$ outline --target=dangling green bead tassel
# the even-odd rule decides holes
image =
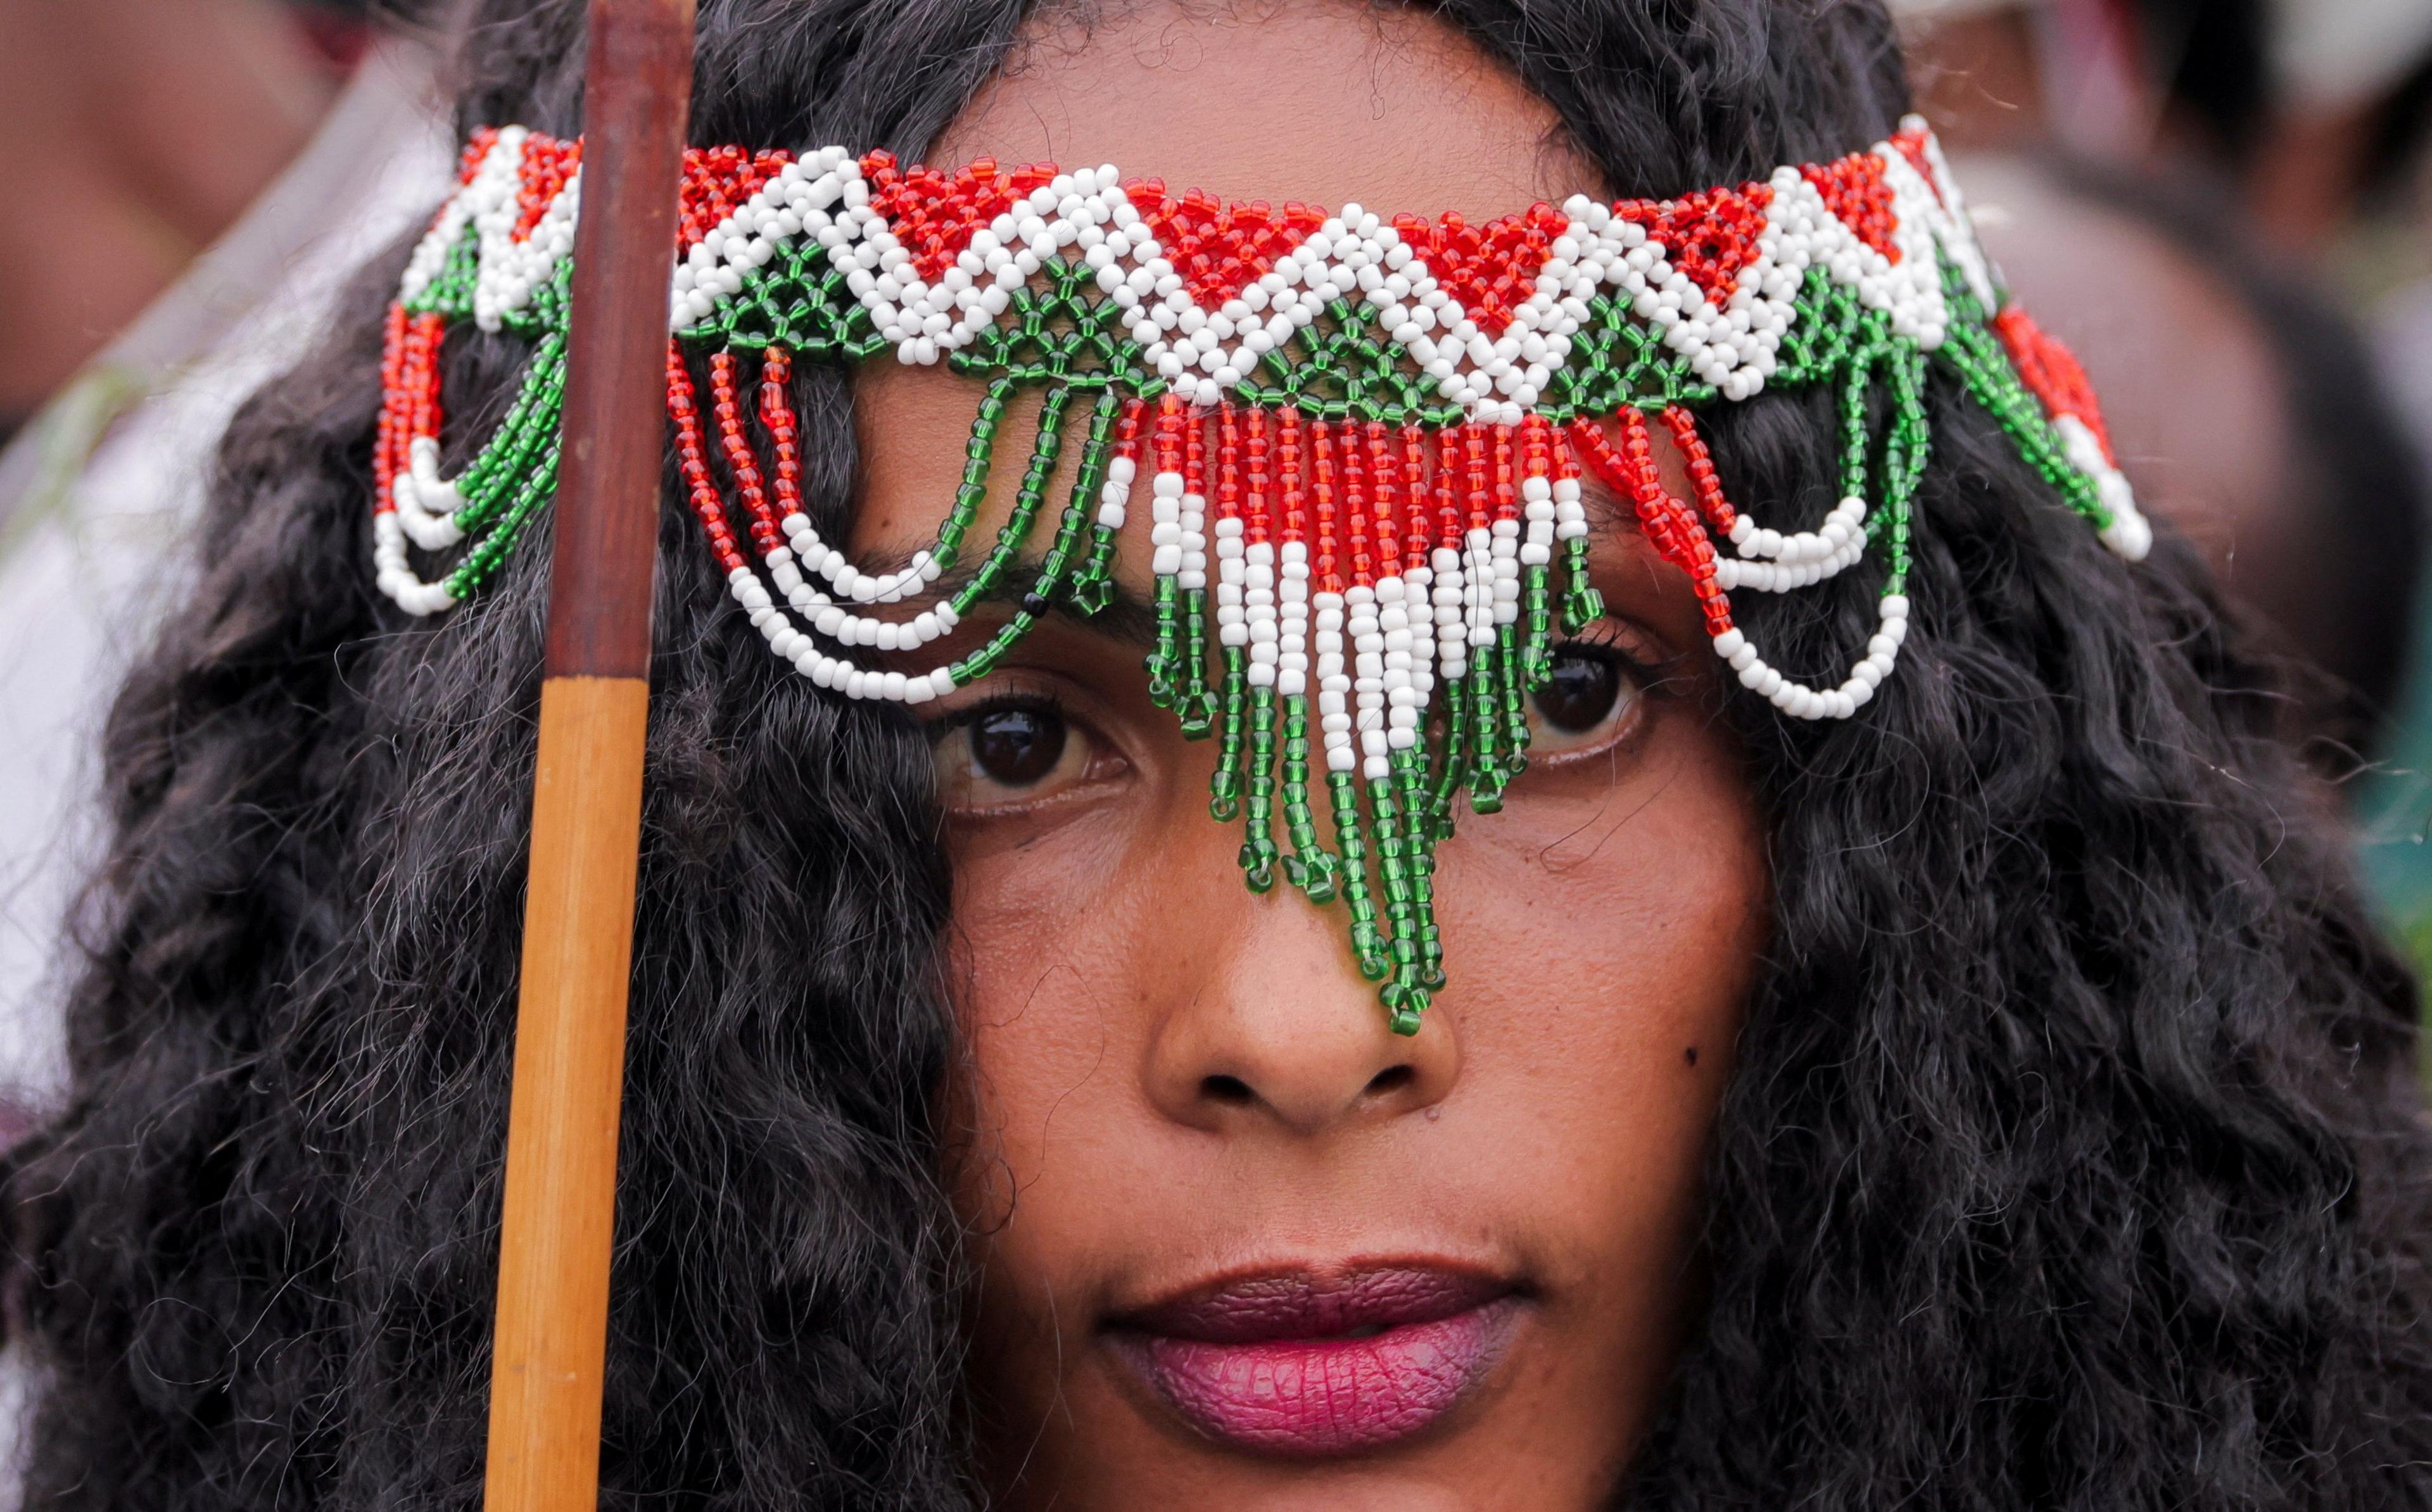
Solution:
[[[1183,589],[1182,594],[1183,624],[1182,674],[1176,707],[1181,732],[1189,740],[1206,739],[1211,732],[1219,705],[1208,683],[1206,674],[1208,655],[1207,596],[1205,589]]]
[[[941,568],[954,564],[963,538],[984,503],[994,452],[995,436],[1008,408],[1013,379],[1002,377],[992,382],[980,400],[967,444],[965,471],[952,510],[940,529],[931,553]],[[954,605],[958,614],[978,599],[978,594],[967,592],[958,596]]]
[[[1112,602],[1115,590],[1112,566],[1119,532],[1109,526],[1093,526],[1089,553],[1068,591],[1068,598],[1082,615],[1094,615],[1102,612]]]
[[[1416,1034],[1428,997],[1420,983],[1421,945],[1416,913],[1418,891],[1409,865],[1397,810],[1395,779],[1390,775],[1369,781],[1369,799],[1376,832],[1376,848],[1389,929],[1386,947],[1392,979],[1381,994],[1394,1033]]]
[[[462,471],[456,484],[465,501],[456,512],[453,522],[466,537],[478,536],[515,495],[515,484],[528,472],[534,457],[558,435],[564,377],[564,337],[552,330],[542,340],[515,400],[495,436]]]
[[[1041,560],[1031,596],[1042,607],[1058,596],[1069,596],[1070,579],[1092,513],[1091,506],[1103,482],[1106,455],[1104,443],[1109,411],[1103,395],[1091,420],[1088,442],[1068,503],[1060,516],[1057,531]],[[1045,480],[1042,477],[1040,490],[1043,495]]]
[[[1218,708],[1207,683],[1208,599],[1206,585],[1216,553],[1208,494],[1209,484],[1206,452],[1208,416],[1194,410],[1187,414],[1184,441],[1184,487],[1199,500],[1197,566],[1200,586],[1182,588],[1182,646],[1174,671],[1176,683],[1176,711],[1182,734],[1191,741],[1207,737],[1212,728]],[[1183,542],[1185,570],[1191,570],[1191,549],[1187,536]]]
[[[1335,857],[1325,849],[1317,834],[1308,791],[1310,773],[1308,704],[1305,695],[1284,697],[1283,785],[1282,796],[1287,832],[1292,850],[1282,861],[1288,881],[1302,888],[1313,902],[1324,904],[1336,897],[1339,867]]]
[[[1042,403],[1031,458],[1007,522],[999,531],[995,547],[954,602],[957,615],[967,614],[971,608],[996,591],[1002,580],[1017,563],[1032,530],[1061,446],[1061,423],[1072,391],[1067,386],[1049,390]],[[999,395],[994,387],[983,400],[980,422],[975,424],[971,449],[977,451],[992,438],[995,420],[1002,412],[1002,404],[989,408]],[[939,546],[950,554],[967,522],[951,516],[939,534]],[[974,460],[978,479],[978,496],[985,496],[986,461]],[[958,497],[956,513],[960,515],[962,500]],[[977,496],[971,506],[977,509]]]
[[[1328,770],[1327,780],[1342,866],[1341,890],[1351,917],[1350,936],[1360,970],[1365,979],[1374,982],[1383,980],[1389,964],[1376,925],[1376,909],[1370,894],[1363,819],[1360,812],[1354,776],[1351,772]]]
[[[1217,766],[1211,778],[1210,814],[1217,821],[1228,823],[1240,816],[1244,749],[1245,653],[1241,647],[1223,647],[1224,668],[1220,742]]]
[[[559,449],[552,444],[517,490],[513,502],[491,534],[482,539],[444,581],[448,592],[460,601],[480,591],[511,549],[524,528],[543,505],[553,499]]]
[[[1074,488],[1073,504],[1093,521],[1112,460],[1115,428],[1124,401],[1119,390],[1110,385],[1101,392],[1092,411],[1088,439]],[[1113,596],[1112,562],[1119,533],[1112,527],[1092,524],[1089,552],[1064,590],[1064,597],[1084,616],[1102,613]]]
[[[1406,865],[1412,886],[1414,924],[1417,932],[1417,969],[1412,980],[1431,992],[1444,986],[1440,932],[1433,912],[1433,877],[1436,867],[1435,851],[1440,840],[1439,827],[1429,810],[1426,759],[1416,745],[1393,752],[1393,772],[1403,797],[1402,811],[1407,820]]]
[[[1470,799],[1473,812],[1485,815],[1498,812],[1509,775],[1500,762],[1501,703],[1495,644],[1472,647],[1466,680],[1470,680],[1471,751]]]
[[[1528,766],[1527,751],[1532,735],[1528,711],[1528,690],[1523,653],[1519,644],[1519,628],[1515,623],[1498,626],[1496,646],[1493,648],[1499,664],[1499,683],[1503,697],[1506,760],[1503,766],[1508,779],[1516,779]]]
[[[1551,567],[1540,564],[1523,567],[1523,655],[1521,670],[1525,692],[1533,693],[1543,688],[1550,677],[1553,619],[1550,586]]]
[[[1431,803],[1432,826],[1440,841],[1452,835],[1455,801],[1469,777],[1469,729],[1468,709],[1471,690],[1466,677],[1444,680],[1444,727]]]
[[[1155,707],[1172,709],[1176,701],[1175,677],[1179,664],[1180,622],[1179,610],[1180,592],[1174,576],[1159,573],[1154,580],[1155,647],[1146,661],[1149,696]]]
[[[1411,844],[1410,853],[1418,877],[1432,874],[1434,820],[1426,755],[1423,746],[1417,743],[1390,753],[1400,810],[1405,818]]]
[[[1271,832],[1275,780],[1275,696],[1272,686],[1259,685],[1250,688],[1250,760],[1244,801],[1246,834],[1239,858],[1248,884],[1254,892],[1264,893],[1272,887],[1278,852]]]
[[[1578,635],[1604,615],[1605,609],[1600,592],[1592,585],[1589,563],[1589,542],[1583,535],[1562,542],[1566,587],[1562,609],[1562,628],[1566,635]]]

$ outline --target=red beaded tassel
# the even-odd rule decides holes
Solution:
[[[1427,433],[1422,427],[1410,423],[1400,430],[1400,462],[1402,474],[1402,497],[1406,530],[1403,547],[1403,565],[1405,572],[1429,565],[1434,525],[1427,510]]]
[[[1493,428],[1478,424],[1465,424],[1460,428],[1465,477],[1464,490],[1468,503],[1466,530],[1490,530],[1495,505],[1494,483],[1488,432]]]
[[[1463,522],[1460,505],[1461,483],[1460,428],[1449,427],[1439,429],[1435,436],[1436,448],[1434,480],[1434,496],[1437,522],[1436,546],[1440,548],[1461,549],[1463,543]]]
[[[719,493],[712,478],[697,405],[695,387],[679,343],[670,340],[667,358],[667,408],[676,431],[676,449],[689,501],[721,571],[729,575],[748,568],[749,564],[736,546]]]
[[[1522,421],[1517,440],[1523,478],[1551,478],[1551,426],[1543,416],[1532,412]]]
[[[1548,423],[1547,429],[1553,467],[1552,476],[1559,480],[1575,480],[1582,477],[1582,467],[1579,457],[1562,429]]]
[[[1178,473],[1182,471],[1183,433],[1187,421],[1187,407],[1177,395],[1169,393],[1160,398],[1153,443],[1157,460],[1157,473]]]
[[[735,359],[731,351],[721,350],[711,358],[712,398],[721,446],[735,491],[750,517],[749,529],[754,547],[764,560],[783,539],[768,502],[764,479],[748,436],[735,381]]]
[[[1651,433],[1643,412],[1628,406],[1620,413],[1624,441],[1618,450],[1595,422],[1584,417],[1573,423],[1572,435],[1588,462],[1609,485],[1632,500],[1643,531],[1664,558],[1688,573],[1702,608],[1710,636],[1731,629],[1728,600],[1717,581],[1714,547],[1694,511],[1667,492],[1653,454]]]
[[[1341,594],[1343,588],[1336,554],[1340,523],[1335,479],[1335,454],[1331,427],[1325,420],[1310,421],[1308,431],[1311,460],[1309,488],[1315,531],[1311,559],[1312,592]]]
[[[1519,497],[1513,460],[1514,428],[1507,424],[1492,427],[1491,457],[1495,523],[1516,522],[1519,517]]]
[[[405,349],[410,318],[402,302],[391,303],[385,320],[381,366],[382,396],[374,457],[377,513],[394,511],[394,482],[400,469],[407,422],[404,378]]]
[[[1219,404],[1216,418],[1218,432],[1217,463],[1217,484],[1214,518],[1219,521],[1238,519],[1241,516],[1242,438],[1239,410],[1229,399]]]
[[[1372,554],[1373,528],[1370,518],[1369,486],[1360,429],[1355,424],[1343,423],[1338,430],[1342,508],[1342,526],[1344,535],[1346,586],[1373,586],[1376,580],[1376,563]]]
[[[444,318],[434,313],[410,315],[401,304],[392,304],[384,330],[382,371],[383,399],[375,451],[376,512],[394,510],[394,479],[412,469],[413,442],[425,438],[437,440],[442,422],[437,355],[445,331]]]
[[[443,422],[438,358],[446,328],[444,317],[434,312],[414,316],[408,344],[409,362],[406,379],[412,406],[407,452],[409,460],[412,440],[427,438],[437,441]]]
[[[1245,418],[1244,455],[1244,547],[1273,540],[1271,478],[1269,466],[1271,457],[1267,412],[1262,409],[1251,406]]]
[[[1195,496],[1204,500],[1208,496],[1206,464],[1208,429],[1214,417],[1203,410],[1190,409],[1185,412],[1181,426],[1184,440],[1183,463],[1184,491],[1187,496]]]
[[[1146,412],[1149,405],[1146,400],[1135,399],[1124,404],[1118,425],[1116,455],[1131,460],[1136,470],[1142,455]]]
[[[790,405],[789,387],[791,373],[790,353],[772,344],[764,355],[760,404],[761,421],[770,439],[773,468],[770,483],[774,493],[778,527],[781,541],[783,520],[802,511],[798,444],[798,423]]]
[[[1295,409],[1288,407],[1276,413],[1275,433],[1276,502],[1279,525],[1278,538],[1283,544],[1307,541],[1307,499],[1302,487],[1304,452],[1300,415]]]
[[[1662,417],[1683,457],[1700,510],[1712,533],[1728,540],[1737,522],[1737,512],[1726,496],[1707,446],[1691,412],[1678,404],[1667,407]]]
[[[1369,481],[1369,509],[1377,575],[1379,579],[1400,575],[1401,547],[1397,524],[1400,474],[1390,428],[1379,420],[1365,424],[1365,472]]]

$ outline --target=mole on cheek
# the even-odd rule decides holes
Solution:
[[[1693,1067],[1697,1064],[1698,1054],[1698,1048],[1693,1045],[1684,1050],[1684,1058],[1687,1065]]]

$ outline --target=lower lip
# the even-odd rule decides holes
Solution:
[[[1367,1337],[1217,1343],[1139,1333],[1113,1335],[1115,1351],[1195,1428],[1210,1437],[1247,1451],[1282,1457],[1321,1459],[1377,1449],[1421,1434],[1448,1414],[1483,1383],[1517,1331],[1522,1302],[1507,1297],[1441,1319],[1394,1327]]]

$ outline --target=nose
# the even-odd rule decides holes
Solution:
[[[1151,1100],[1168,1118],[1212,1133],[1266,1128],[1306,1139],[1424,1110],[1444,1100],[1459,1077],[1460,1054],[1456,1027],[1440,1009],[1427,1013],[1415,1036],[1393,1033],[1374,984],[1361,979],[1343,942],[1339,919],[1278,886],[1275,895],[1250,902],[1241,924],[1162,1020],[1150,1046],[1146,1078]]]

